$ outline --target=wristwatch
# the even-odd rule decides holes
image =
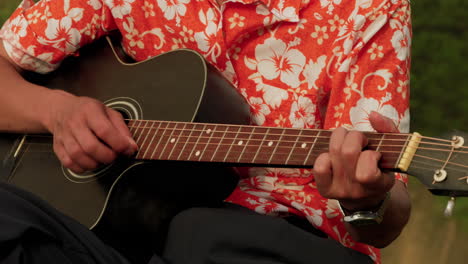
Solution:
[[[388,205],[390,198],[390,192],[387,192],[385,197],[382,201],[376,208],[375,210],[350,211],[342,207],[340,203],[338,202],[340,209],[344,216],[343,221],[356,226],[365,226],[379,224],[383,221],[383,216]]]

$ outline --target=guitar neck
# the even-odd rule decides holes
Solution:
[[[132,120],[128,124],[131,132],[139,147],[139,152],[135,158],[145,160],[189,161],[223,163],[242,165],[280,167],[312,167],[316,158],[320,154],[328,151],[329,141],[331,134],[330,130],[281,128],[237,125],[162,121]],[[379,151],[382,155],[379,166],[390,169],[396,168],[399,161],[411,136],[407,134],[393,134],[365,132],[369,140],[367,149]]]

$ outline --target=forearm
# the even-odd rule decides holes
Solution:
[[[48,131],[46,127],[48,115],[50,112],[56,97],[63,96],[59,93],[40,86],[27,82],[20,74],[11,61],[9,61],[3,46],[3,41],[0,39],[0,121],[0,131],[5,132],[42,133]]]
[[[391,194],[389,204],[386,209],[382,223],[375,225],[361,227],[357,227],[347,223],[345,224],[348,231],[356,241],[368,244],[380,248],[384,248],[397,238],[408,221],[411,209],[411,204],[409,195],[406,187],[401,181],[396,181],[395,184],[391,190]]]

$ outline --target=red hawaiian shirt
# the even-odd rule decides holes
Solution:
[[[23,68],[44,73],[54,70],[66,56],[73,54],[82,46],[116,29],[122,33],[124,50],[136,60],[140,61],[177,48],[188,48],[198,51],[228,79],[246,99],[251,107],[252,119],[260,126],[333,129],[339,126],[359,130],[373,130],[367,118],[371,111],[376,111],[394,120],[401,132],[407,132],[409,123],[409,77],[411,33],[409,0],[226,0],[222,1],[210,0],[43,0],[35,4],[30,0],[25,0],[2,28],[0,35],[11,58]],[[260,213],[274,215],[296,214],[307,217],[310,223],[344,245],[369,255],[375,262],[380,263],[380,251],[368,245],[354,242],[346,230],[336,201],[323,198],[317,191],[311,169],[243,168],[239,170],[242,174],[242,180],[227,201],[242,205]]]

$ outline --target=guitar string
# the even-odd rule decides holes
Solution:
[[[411,161],[414,162],[419,163],[425,165],[425,167],[417,167],[423,169],[428,170],[438,169],[439,167],[433,164],[434,163],[429,163],[416,159],[421,157],[416,157]],[[39,150],[34,149],[27,152],[34,153],[53,153],[55,152],[51,149],[47,149]],[[31,145],[38,145],[40,144],[45,145],[49,145],[51,144],[43,143],[26,143],[25,147],[26,146]],[[465,172],[464,170],[460,170],[460,169],[447,166],[447,168],[449,168],[453,170],[461,172]],[[434,168],[428,168],[428,166]],[[317,155],[311,155],[314,156],[319,156]],[[411,167],[416,167],[416,166],[411,165],[413,166]],[[252,153],[254,152],[249,152]],[[397,154],[399,153],[394,153]]]
[[[424,162],[425,161],[418,160],[418,158],[427,159],[427,157],[420,155],[413,157],[412,163],[413,162],[420,163],[426,165],[426,167],[424,167],[424,169],[433,171],[433,169],[427,167],[427,166],[432,167],[436,169],[440,168],[432,163]],[[42,150],[31,150],[27,152],[36,153],[51,153],[55,152],[51,149],[46,149]],[[456,166],[460,166],[460,164],[454,163],[449,163],[447,167],[448,168],[461,172],[466,172],[463,170],[457,169]],[[31,145],[49,145],[50,148],[50,144],[46,143],[26,143],[25,142],[26,146]],[[399,154],[399,152],[385,152],[390,155],[393,154]],[[315,157],[320,153],[313,153],[315,154],[309,156]],[[251,154],[255,153],[253,152],[247,152],[245,153]],[[300,153],[299,156],[308,156],[306,155],[302,155]],[[445,162],[446,161],[438,160],[441,162]],[[294,154],[297,158],[298,154]],[[455,167],[449,166],[450,165],[454,165]],[[238,152],[236,152],[234,150],[233,154]],[[304,159],[300,159],[301,162]],[[281,155],[286,155],[285,153]],[[224,153],[228,153],[226,152],[221,152]]]
[[[332,132],[332,130],[320,129],[303,129],[284,127],[267,127],[251,125],[246,125],[224,124],[202,123],[185,122],[179,121],[167,121],[161,120],[159,121],[143,120],[125,119],[125,121],[129,121],[129,123],[144,122],[160,122],[176,124],[173,126],[175,127],[179,124],[191,124],[195,126],[201,125],[205,125],[213,127],[221,127],[223,126],[228,127],[232,127],[236,128],[240,127],[256,129],[268,129],[287,130],[291,130],[298,131],[302,130],[322,132]],[[406,135],[410,136],[413,134],[403,133],[387,133],[371,132],[369,133],[378,134],[394,135],[397,136]],[[149,127],[145,127],[143,128],[147,128]],[[140,125],[135,125],[138,126]]]
[[[436,167],[432,168],[428,168],[427,166],[422,167],[424,166],[420,165],[422,166],[418,166],[413,164],[411,166],[412,168],[424,170],[429,172],[434,173],[438,168]],[[451,168],[451,170],[456,171],[458,170]],[[414,176],[410,174],[408,174],[411,176]],[[464,172],[463,170],[462,172]]]
[[[221,139],[219,143],[223,140],[230,140],[239,142],[247,139],[237,137],[212,137],[206,136],[206,137],[198,135],[190,136],[180,134],[173,137],[174,139],[187,138],[187,140],[182,142],[185,144],[190,144],[195,142],[187,141],[194,138],[198,141],[201,139]],[[452,150],[453,146],[451,144],[449,149],[432,148],[422,147],[419,146],[417,147],[405,146],[408,148],[414,148],[424,150],[428,150],[444,152],[461,153],[468,153],[468,151]],[[279,142],[279,144],[284,143],[294,143],[291,148],[298,148],[296,146],[297,140],[283,140],[273,139],[267,140],[251,138],[249,142],[253,141],[272,142]],[[365,145],[368,147],[375,147],[376,145],[382,147],[404,147],[409,140],[400,140],[405,142],[401,145],[390,145],[382,144],[378,143]],[[431,145],[436,145],[440,146],[442,144],[434,144],[427,142],[421,142],[418,144]],[[320,141],[315,144],[329,144],[329,142],[320,142]],[[369,139],[370,141],[374,140],[381,141],[385,141],[385,139],[381,140],[377,139]],[[387,141],[399,141],[397,140],[387,139]],[[242,133],[251,135],[256,133]],[[253,145],[249,143],[249,145],[254,147],[258,145]],[[232,145],[238,145],[233,142]],[[298,143],[306,144],[308,143],[304,143],[300,142]],[[262,133],[258,135],[263,135]],[[289,134],[285,136],[290,136]],[[324,136],[320,138],[325,138]],[[203,144],[204,142],[199,143]]]
[[[446,160],[442,160],[422,155],[415,154],[415,157],[418,157],[424,159],[435,161],[442,163],[446,163]],[[307,159],[310,159],[310,157],[314,157],[319,155],[321,153],[316,153],[314,149],[313,155],[307,156],[309,155],[297,153],[299,154],[294,154],[295,158],[304,157]],[[390,155],[394,154],[398,155],[401,153],[398,151],[379,151],[382,153],[386,153],[384,154]],[[468,168],[468,166],[466,166],[462,164],[454,162],[448,162],[448,164],[464,168]],[[227,155],[232,154],[236,154],[237,152],[236,151],[228,152],[219,151],[219,153],[224,153]],[[52,145],[49,143],[27,143],[28,145],[37,144],[41,144]],[[327,148],[322,148],[320,149],[315,150],[317,151],[325,151],[329,149]],[[304,159],[297,160],[295,159],[291,161],[304,161]],[[251,154],[255,152],[253,152],[246,152],[244,153]],[[194,149],[191,150],[190,153],[194,151]],[[275,155],[279,155],[281,154],[272,154]],[[281,155],[286,155],[287,154],[283,154]]]
[[[229,144],[227,143],[222,143],[223,138],[217,137],[212,137],[212,139],[221,139],[220,142],[215,143],[213,145],[230,146],[248,147],[252,147],[265,148],[264,144],[257,145],[255,144],[251,144],[252,141],[264,141],[261,139],[250,139],[248,144],[242,144],[240,145],[233,142]],[[298,150],[303,149],[305,150],[309,148],[300,146],[296,141],[287,141],[271,140],[267,142],[281,142],[277,145],[279,145],[280,148],[289,150],[292,149],[296,149]],[[452,152],[451,150],[445,149],[432,148],[420,147],[415,147],[407,146],[407,148],[415,148],[418,150],[427,150],[443,152]],[[214,143],[209,144],[206,142],[182,141],[181,143],[176,141],[175,143],[170,143],[174,145],[178,144],[182,144],[205,145],[209,145]],[[386,147],[402,147],[405,145],[397,145],[375,144],[369,144],[365,147],[379,147],[381,148]],[[294,142],[293,146],[280,146],[282,142],[283,143],[288,143],[290,142]],[[324,142],[316,142],[316,144],[324,145],[328,145],[330,143]],[[453,153],[468,153],[468,151],[458,151],[454,150]],[[196,138],[201,138],[199,137],[192,137],[184,136],[189,139]],[[316,150],[327,150],[327,148],[319,148],[321,149],[316,148]],[[233,140],[233,138],[224,138],[224,140]],[[42,144],[40,143],[28,143],[31,144]],[[151,145],[147,143],[146,148]],[[379,150],[379,152],[386,152],[383,150]],[[49,144],[48,142],[43,144]],[[208,139],[211,137],[207,137]]]
[[[262,144],[258,145],[251,144],[249,143],[253,141],[272,142],[279,142],[279,144],[284,143],[290,143],[294,142],[295,144],[289,148],[298,149],[303,147],[297,146],[299,143],[296,144],[296,141],[284,140],[278,140],[274,139],[272,140],[254,139],[250,139],[248,146],[253,147],[261,147]],[[218,143],[221,143],[220,145],[239,145],[234,142],[230,144],[222,144],[222,140],[231,140],[243,141],[243,139],[235,138],[208,137],[190,136],[178,135],[176,139],[185,138],[189,139],[193,138],[200,139],[200,138],[207,139],[205,138],[212,139],[221,139]],[[415,148],[418,150],[426,150],[442,152],[451,152],[455,154],[467,154],[468,151],[452,150],[453,145],[447,146],[451,149],[429,148],[419,146]],[[405,144],[400,145],[376,144],[378,143],[372,144],[366,144],[366,147],[376,147],[374,148],[391,147],[400,148],[405,146]],[[328,145],[330,142],[322,142],[318,141],[315,145]],[[436,145],[440,146],[440,144],[434,144],[426,142],[420,142],[419,145],[423,144],[424,145]],[[190,144],[195,143],[190,141],[183,141],[184,144]],[[36,135],[40,137],[52,137],[48,136]],[[206,144],[206,142],[201,142],[198,144]],[[395,141],[390,139],[389,139],[386,141]],[[290,147],[288,146],[283,146],[283,148]],[[163,136],[163,137],[171,138],[167,136]],[[370,141],[374,141],[371,138]],[[408,148],[412,148],[409,145]],[[380,149],[379,152],[383,152]],[[160,142],[159,140],[155,142]]]
[[[216,127],[219,126],[234,127],[238,127],[242,125],[226,124],[201,123],[186,122],[178,121],[179,122],[174,121],[154,120],[142,120],[128,119],[124,119],[130,123],[143,122],[158,122],[173,123],[175,128],[179,124],[185,123],[194,125],[194,127],[198,125],[208,125]],[[326,131],[331,133],[331,130],[317,129],[303,129],[293,128],[271,127],[266,127],[250,125],[243,125],[243,127],[255,129],[258,128],[266,128],[286,130],[293,130],[298,131],[302,130],[313,131]],[[375,135],[386,135],[403,136],[401,135],[408,136],[412,136],[412,133],[389,133],[373,132],[369,132]],[[441,141],[451,143],[453,143],[453,140],[443,139],[423,136],[421,135],[418,137],[437,141]],[[148,127],[143,127],[146,128]]]
[[[420,160],[419,161],[420,157],[414,157],[412,161],[411,160],[411,165],[413,168],[413,162],[414,162],[425,165],[425,169],[433,171],[440,169],[440,166],[435,165],[433,162],[429,163],[429,160],[423,159],[425,160]],[[447,166],[447,168],[450,168],[450,170],[457,171],[463,173],[467,173],[467,171],[465,170],[463,170],[456,166],[452,167]]]
[[[318,129],[302,129],[294,128],[272,127],[266,127],[250,125],[246,125],[224,124],[202,123],[185,122],[179,121],[150,120],[146,120],[124,119],[130,123],[143,122],[160,122],[171,123],[175,124],[173,128],[176,128],[177,124],[187,123],[188,124],[193,124],[195,128],[198,125],[206,125],[214,127],[223,127],[221,126],[230,127],[242,127],[256,129],[263,129],[267,128],[281,130],[292,130],[297,131],[304,130],[311,131],[332,132],[332,130]],[[405,136],[409,137],[413,135],[412,133],[388,133],[372,132],[368,132],[376,135],[384,135],[401,136]],[[438,138],[428,137],[420,135],[419,138],[423,138],[438,141],[453,143],[453,140],[442,139]],[[272,134],[275,135],[281,135],[279,134]],[[142,128],[148,128],[147,126]],[[366,132],[368,131],[360,131],[362,132]]]
[[[390,141],[399,141],[406,142],[411,139],[412,134],[406,134],[384,133],[379,133],[369,132],[373,134],[366,134],[369,140]],[[450,142],[452,144],[445,144],[426,141],[420,141],[419,144],[426,144],[443,146],[452,147],[454,140],[448,140],[429,137],[421,136],[420,135],[419,139],[426,139],[434,141]],[[196,132],[206,133],[206,130],[192,129],[182,129],[174,127],[170,127],[159,129],[152,129],[148,127],[143,127],[135,126],[135,127],[152,130],[157,132],[160,130],[166,130],[185,131],[189,132],[198,131]],[[210,133],[233,133],[238,135],[242,135],[246,134],[248,135],[253,134],[260,135],[264,135],[264,133],[242,132],[237,132],[227,130],[229,131],[213,131]],[[332,137],[328,136],[302,135],[286,135],[285,136],[293,137],[308,138],[318,138],[329,139]],[[400,136],[401,138],[397,139],[385,138],[377,138],[372,136],[379,136],[383,137],[385,135]],[[266,136],[280,136],[281,134],[270,133]],[[468,147],[461,146],[458,148],[468,149]],[[321,131],[311,129],[307,131]],[[281,130],[284,128],[271,128]],[[330,130],[322,130],[325,131],[332,133]],[[258,128],[267,128],[265,127],[255,127]],[[295,131],[301,131],[300,129]],[[141,133],[147,133],[145,132],[140,132]]]
[[[381,138],[383,139],[375,138],[369,138],[368,136],[368,140],[371,141],[376,140],[380,142],[385,141],[398,142],[396,141],[404,142],[402,146],[406,144],[410,139],[409,138],[405,139],[397,139]],[[451,144],[445,144],[423,141],[421,141],[417,144],[431,145],[447,147],[451,148],[454,146]],[[305,139],[312,138],[312,139],[319,138],[328,140],[332,137],[322,136],[303,135],[298,137]],[[261,135],[265,135],[262,133],[255,133],[241,132],[239,133],[228,131],[223,132],[219,131],[215,131],[211,133],[225,133],[246,134],[250,135],[252,134]],[[53,137],[48,135],[41,135],[37,134],[31,136],[38,137]],[[160,128],[155,130],[159,131],[160,130],[173,130],[173,128]],[[454,153],[468,153],[468,152],[464,152],[459,150],[455,150]],[[442,151],[442,149],[427,148],[425,149],[432,150],[438,150]],[[443,140],[439,139],[424,137],[420,138],[427,138],[433,140]],[[461,146],[456,149],[460,148],[464,149],[468,149],[468,147]],[[281,134],[269,134],[266,136],[272,136],[279,135]],[[328,144],[328,142],[317,142],[320,144]],[[182,137],[186,137],[182,133],[177,136]],[[293,137],[298,135],[287,135],[285,136]],[[279,141],[275,139],[271,139],[267,141]],[[287,141],[283,140],[282,142],[293,142],[291,141]],[[407,135],[405,134],[393,134],[396,135]],[[192,130],[196,131],[202,132],[202,130]],[[182,130],[185,131],[190,132],[191,130]],[[453,143],[453,141],[445,140],[449,142]],[[382,135],[389,135],[387,134],[379,134]],[[237,137],[236,139],[242,140]],[[252,139],[255,140],[261,140],[259,139]],[[228,139],[233,139],[231,138],[225,138]],[[372,135],[377,135],[376,133]],[[176,129],[179,130],[183,129]],[[399,145],[394,145],[397,146]]]
[[[214,139],[220,139],[220,141],[214,144],[224,146],[236,146],[257,147],[262,148],[263,143],[259,145],[251,144],[254,141],[260,141],[264,142],[264,139],[252,139],[248,140],[248,144],[244,144],[240,145],[233,142],[229,144],[221,142],[224,140],[232,140],[236,139],[238,142],[243,140],[236,138],[231,138],[211,137],[182,136],[180,136],[176,139],[184,138],[191,139],[197,138],[196,139],[202,138],[205,139],[209,138]],[[306,149],[308,146],[302,147],[299,141],[297,144],[296,141],[281,140],[269,140],[265,142],[279,142],[279,146],[283,143],[293,143],[292,146],[280,146],[281,148],[285,149]],[[428,148],[419,146],[415,148],[418,150],[428,150],[442,152],[451,152],[455,154],[467,154],[468,151],[463,151],[447,149],[433,148]],[[392,147],[397,148],[403,147],[405,145],[397,145],[375,144],[367,144],[366,147],[375,147],[375,148],[379,147],[381,148],[385,147],[390,148]],[[208,142],[201,142],[197,143],[193,141],[182,141],[183,144],[204,145]],[[328,145],[328,142],[316,142],[316,145]],[[149,146],[152,144],[146,144],[146,149]],[[182,144],[177,142],[172,144]],[[140,144],[140,146],[144,146],[145,144]],[[379,152],[384,152],[383,150],[379,150]],[[408,148],[412,148],[409,145]],[[40,144],[39,142],[35,144]],[[326,148],[322,148],[322,150]]]

